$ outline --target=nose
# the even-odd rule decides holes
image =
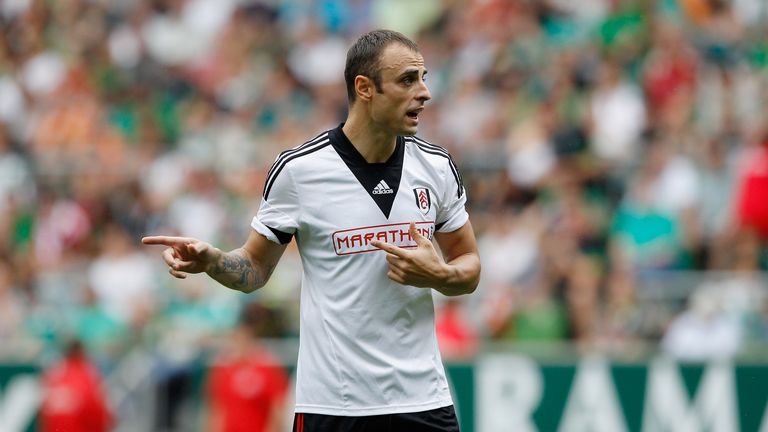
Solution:
[[[425,102],[431,99],[431,94],[424,80],[420,80],[420,86],[418,90],[417,99],[418,100],[424,102]]]

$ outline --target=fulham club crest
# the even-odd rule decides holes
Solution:
[[[431,199],[429,189],[422,187],[413,189],[417,206],[425,216],[429,212],[431,205]]]

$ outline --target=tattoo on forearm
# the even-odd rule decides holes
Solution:
[[[215,267],[211,270],[210,275],[221,282],[226,284],[236,289],[241,290],[262,285],[264,281],[262,280],[263,276],[253,266],[251,260],[236,253],[229,253],[223,255]]]

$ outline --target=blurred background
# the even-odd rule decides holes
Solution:
[[[254,342],[260,359],[283,365],[289,381],[297,347],[300,259],[291,245],[267,287],[249,296],[229,291],[201,276],[179,281],[168,275],[157,248],[140,246],[145,234],[191,235],[228,250],[242,245],[258,206],[266,173],[278,153],[341,123],[347,114],[343,72],[346,49],[361,32],[380,27],[398,30],[417,40],[427,64],[431,94],[418,135],[449,150],[459,164],[469,196],[468,210],[480,244],[483,270],[480,288],[471,296],[449,299],[436,295],[437,326],[445,362],[476,375],[480,359],[500,353],[573,365],[575,375],[581,359],[594,356],[644,368],[658,355],[685,363],[729,362],[753,365],[760,380],[743,383],[768,389],[768,41],[768,4],[763,0],[143,0],[1,0],[0,11],[0,366],[1,423],[11,430],[39,427],[36,408],[50,397],[44,385],[13,387],[13,376],[39,377],[64,359],[73,340],[82,344],[94,371],[103,378],[104,400],[118,430],[214,430],[215,398],[210,372],[220,356],[232,355],[232,340]],[[465,430],[508,430],[484,421],[477,400],[485,390],[470,382],[472,397],[462,405]],[[757,419],[740,423],[742,430],[758,430],[768,394],[760,390]],[[292,409],[288,389],[274,392],[287,419]],[[622,398],[626,428],[637,430]],[[27,410],[7,408],[27,394]],[[541,428],[546,416],[541,408],[533,422]]]

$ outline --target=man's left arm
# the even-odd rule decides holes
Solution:
[[[471,225],[468,220],[462,227],[452,232],[435,234],[435,238],[442,252],[442,258],[436,251],[431,241],[416,230],[414,222],[410,227],[410,233],[416,244],[416,249],[405,249],[379,241],[372,241],[371,244],[387,252],[388,277],[398,283],[419,287],[433,288],[447,296],[456,296],[473,292],[478,285],[480,273],[480,261],[475,238]]]

